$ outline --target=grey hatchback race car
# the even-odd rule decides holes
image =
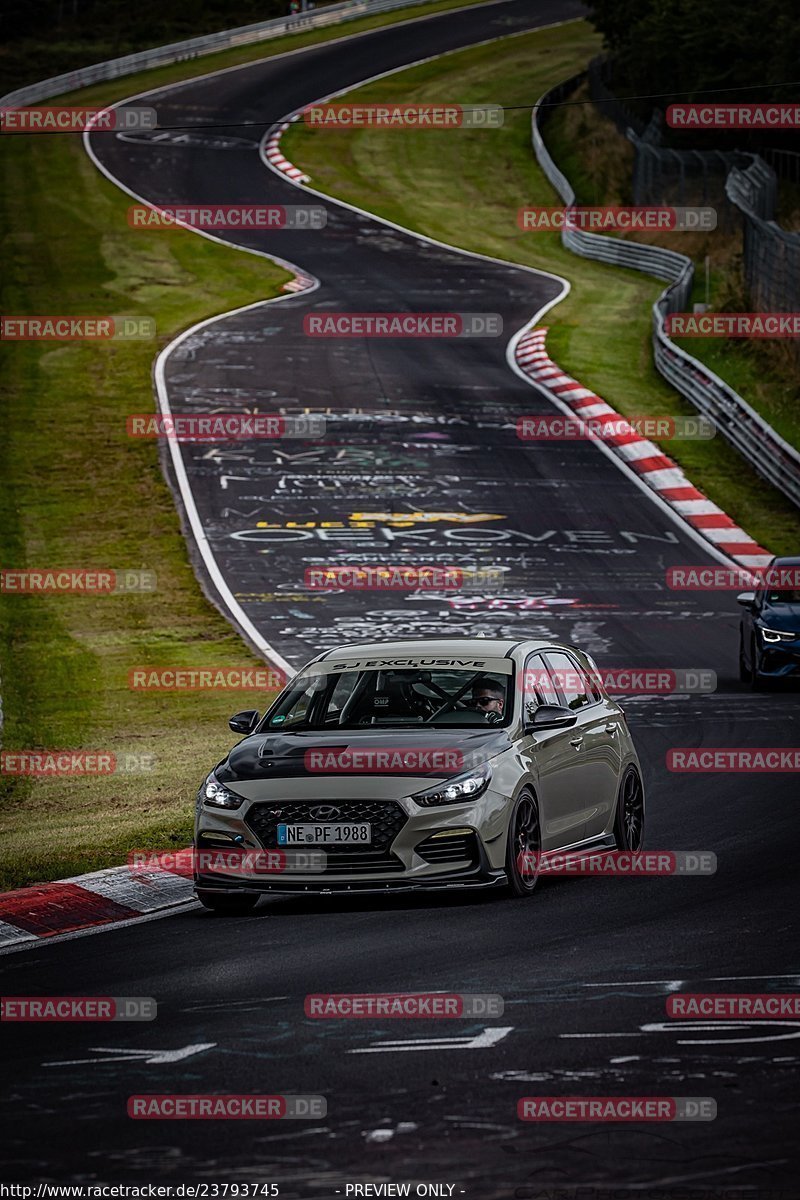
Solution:
[[[576,648],[543,641],[451,639],[346,645],[318,656],[292,679],[263,714],[247,711],[231,718],[231,728],[245,736],[207,776],[197,795],[195,831],[195,887],[202,904],[218,912],[244,912],[265,892],[346,892],[402,889],[505,886],[516,897],[532,895],[541,853],[614,848],[637,851],[643,845],[645,802],[641,768],[622,709],[604,690],[593,661]]]

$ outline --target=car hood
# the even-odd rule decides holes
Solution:
[[[252,734],[236,745],[214,772],[220,782],[234,784],[240,781],[286,779],[290,778],[311,780],[326,776],[358,778],[395,777],[402,791],[412,778],[436,780],[451,777],[487,761],[510,747],[511,743],[506,729],[441,727],[437,730],[394,729],[342,730],[328,732],[268,732]]]
[[[764,606],[759,616],[759,622],[769,628],[785,632],[792,632],[800,635],[800,604],[782,604],[778,606]]]

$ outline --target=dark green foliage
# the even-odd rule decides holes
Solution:
[[[781,83],[800,79],[800,20],[795,0],[603,0],[590,0],[590,19],[601,34],[614,60],[614,79],[618,89],[638,93],[660,93],[692,99],[704,88],[728,89],[758,86],[751,99],[796,99],[800,89],[780,87]],[[737,92],[731,92],[730,97],[744,98]],[[725,99],[724,92],[714,99]]]
[[[282,16],[288,12],[288,0],[167,0],[136,0],[21,0],[0,0],[0,94],[32,82],[97,62],[171,42]]]

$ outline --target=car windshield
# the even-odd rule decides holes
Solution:
[[[780,604],[800,604],[800,589],[790,589],[786,590],[767,590],[766,595],[767,602],[771,605]]]
[[[479,666],[467,669],[425,667],[345,670],[332,672],[327,664],[313,664],[317,671],[303,672],[289,685],[266,716],[261,730],[319,730],[344,728],[461,725],[487,728],[508,725],[511,715],[511,662],[500,660],[501,671],[488,671]]]

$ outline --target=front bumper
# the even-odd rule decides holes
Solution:
[[[791,680],[800,678],[800,641],[793,643],[766,643],[760,635],[758,639],[757,670],[759,676],[776,680],[783,679]]]
[[[392,892],[481,889],[503,886],[507,881],[506,872],[501,870],[483,873],[478,871],[451,875],[440,874],[422,879],[403,878],[382,880],[354,878],[347,881],[318,879],[307,881],[285,879],[274,883],[261,882],[256,886],[242,882],[237,884],[216,882],[211,882],[207,879],[195,878],[195,890],[215,894],[321,894],[384,894]]]
[[[213,810],[199,802],[194,844],[198,851],[224,850],[222,869],[208,870],[209,855],[199,853],[194,876],[196,889],[211,892],[352,892],[495,886],[505,882],[505,851],[509,801],[489,789],[477,800],[464,804],[422,809],[407,797],[383,800],[372,799],[334,800],[342,821],[369,821],[374,838],[368,847],[322,847],[324,866],[308,867],[309,853],[285,854],[285,860],[276,866],[274,859],[284,857],[276,842],[278,823],[313,822],[310,812],[321,800],[250,800],[234,811]],[[237,855],[241,855],[244,866],[231,871],[224,868]],[[249,867],[262,850],[262,861],[257,870]]]

